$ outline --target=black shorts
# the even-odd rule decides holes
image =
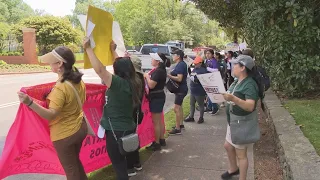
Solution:
[[[150,112],[153,113],[162,113],[164,106],[165,102],[165,98],[152,98],[149,103]]]
[[[182,93],[184,94],[178,93],[176,94],[175,95],[175,99],[174,104],[181,106],[183,102],[184,98],[187,94]]]

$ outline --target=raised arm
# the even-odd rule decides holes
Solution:
[[[86,51],[90,61],[93,68],[97,74],[102,80],[106,85],[106,86],[110,87],[112,82],[112,73],[108,72],[102,63],[99,60],[95,54],[93,50],[90,46],[90,43],[89,38],[85,38],[83,42],[83,46],[85,50]],[[113,62],[118,56],[117,53],[115,51],[115,45],[113,41],[111,44],[111,50],[113,58]]]

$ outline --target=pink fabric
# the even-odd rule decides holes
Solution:
[[[15,120],[8,133],[2,155],[0,161],[0,180],[11,175],[26,173],[60,174],[64,175],[64,171],[59,161],[49,135],[48,121],[43,119],[31,110],[25,105],[21,104],[18,110]],[[105,139],[101,139],[96,136],[87,136],[83,142],[80,157],[87,173],[97,170],[111,163],[106,150],[106,143]],[[97,132],[105,101],[105,96],[106,86],[94,84],[86,84],[86,88],[87,92],[86,97],[86,101],[83,108],[88,119],[95,132]],[[141,124],[138,128],[138,132],[140,139],[141,147],[151,143],[154,139],[154,130],[150,112],[149,111],[149,103],[146,97],[144,98],[142,107],[145,115]],[[46,84],[20,89],[29,95],[36,101],[46,108],[45,94],[46,96],[54,85],[54,83]]]

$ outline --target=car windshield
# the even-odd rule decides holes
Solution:
[[[166,55],[169,55],[168,48],[167,46],[143,46],[142,50],[141,51],[142,54],[158,53],[162,53]]]

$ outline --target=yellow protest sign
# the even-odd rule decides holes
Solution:
[[[87,27],[86,31],[88,31],[89,26],[93,24],[94,26],[90,39],[95,44],[93,49],[96,55],[103,65],[107,66],[113,64],[112,55],[110,48],[110,44],[112,40],[112,33],[113,17],[110,13],[95,7],[89,5],[87,17],[87,21],[86,25]],[[92,68],[91,64],[89,60],[86,51],[84,54],[84,68],[87,69]],[[92,47],[92,42],[91,45]]]

